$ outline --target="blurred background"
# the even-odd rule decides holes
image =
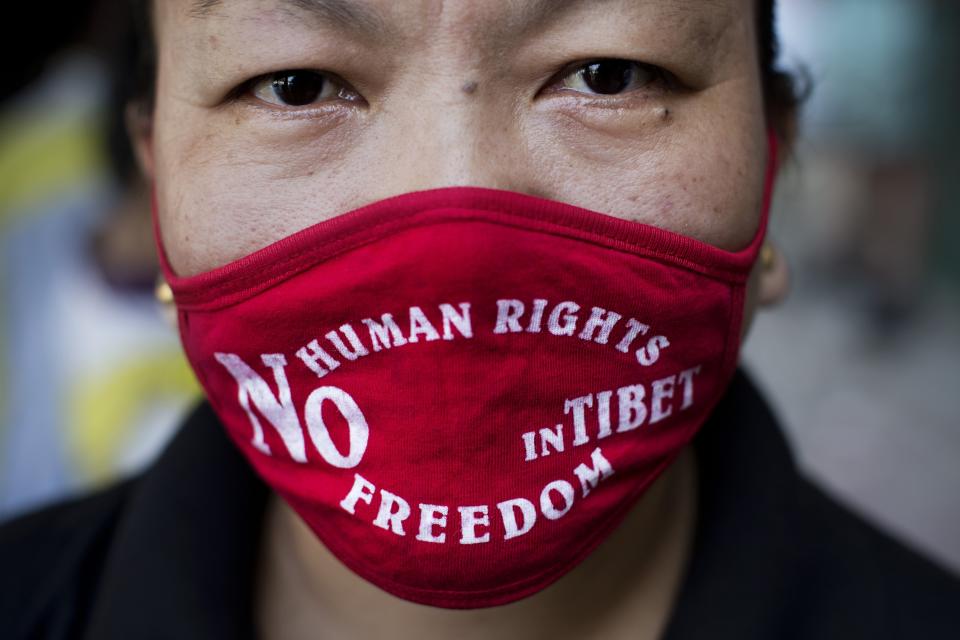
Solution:
[[[804,112],[799,145],[779,184],[771,233],[794,268],[793,294],[782,306],[759,316],[746,345],[744,359],[779,414],[802,468],[842,501],[917,548],[960,571],[960,156],[960,38],[960,2],[949,0],[779,0],[782,65],[809,75],[813,89]],[[0,519],[134,472],[155,456],[199,393],[173,331],[153,297],[156,267],[149,217],[149,195],[124,138],[123,102],[133,76],[132,35],[123,0],[69,3],[56,9],[67,19],[49,22],[27,41],[5,33],[4,80],[0,89]],[[18,29],[51,9],[40,5],[22,20],[8,19],[2,29]]]

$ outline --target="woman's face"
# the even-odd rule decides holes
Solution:
[[[156,187],[164,242],[173,267],[180,275],[192,275],[225,264],[317,222],[365,204],[402,192],[454,185],[472,185],[519,191],[663,227],[733,251],[747,244],[757,228],[766,159],[766,138],[753,0],[245,0],[170,0],[154,4],[159,61],[156,107],[151,135],[142,144]]]

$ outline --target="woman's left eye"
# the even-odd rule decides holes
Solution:
[[[303,107],[337,98],[354,102],[359,98],[358,94],[328,74],[304,70],[292,70],[275,73],[256,79],[250,84],[250,93],[257,98],[272,105],[283,107]]]
[[[663,78],[663,71],[657,67],[623,59],[603,59],[586,63],[561,79],[560,83],[562,87],[590,95],[614,95],[642,88]]]

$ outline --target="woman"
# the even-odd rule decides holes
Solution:
[[[152,6],[146,90],[131,110],[132,132],[143,169],[153,182],[158,247],[187,355],[208,395],[158,461],[144,475],[97,496],[14,522],[2,533],[13,637],[660,637],[945,637],[958,590],[955,580],[844,511],[798,475],[770,413],[735,363],[754,311],[783,297],[788,287],[784,261],[763,238],[779,159],[790,153],[796,103],[789,80],[776,70],[772,2],[647,0],[391,3],[384,0],[171,1]]]

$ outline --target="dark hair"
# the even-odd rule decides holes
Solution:
[[[132,17],[134,40],[135,45],[126,63],[134,65],[133,76],[129,79],[130,101],[139,104],[145,111],[152,112],[155,99],[155,88],[157,60],[156,41],[152,21],[152,10],[153,0],[129,0],[132,7]]]
[[[810,78],[802,73],[799,78],[779,66],[780,45],[776,29],[776,0],[757,0],[757,27],[759,60],[764,100],[768,118],[779,137],[788,149],[792,147],[796,136],[796,118],[798,109],[808,96],[811,88]]]
[[[809,82],[802,89],[794,75],[778,66],[779,52],[779,42],[776,30],[776,0],[756,0],[759,61],[764,98],[768,117],[772,125],[787,147],[791,146],[795,136],[794,125],[796,111],[807,95]],[[132,0],[138,47],[131,61],[136,65],[134,76],[129,85],[131,101],[138,104],[147,112],[152,111],[155,96],[156,48],[151,22],[152,0]]]
[[[5,16],[2,46],[3,61],[2,66],[3,82],[0,86],[0,102],[4,102],[34,82],[46,72],[54,58],[66,48],[86,41],[86,32],[92,12],[91,2],[70,2],[57,5],[57,19],[50,20],[50,7],[40,3],[17,3],[15,13]],[[25,36],[19,38],[11,37],[18,32]],[[24,29],[23,25],[37,25],[33,28]]]

